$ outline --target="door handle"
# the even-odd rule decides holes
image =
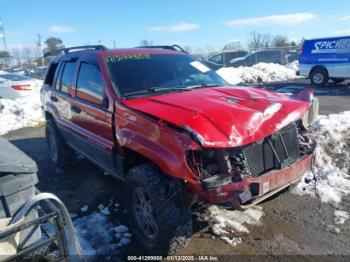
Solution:
[[[72,105],[71,108],[71,110],[75,112],[76,113],[80,114],[81,113],[81,109],[79,107]]]
[[[53,102],[58,102],[58,98],[55,96],[50,96],[50,100]]]

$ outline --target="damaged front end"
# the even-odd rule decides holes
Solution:
[[[276,193],[286,187],[298,181],[306,171],[312,167],[314,159],[314,153],[315,143],[307,136],[307,131],[304,127],[301,120],[299,120],[290,124],[271,135],[253,143],[241,146],[229,148],[204,148],[200,151],[188,151],[186,156],[188,164],[197,175],[207,199],[211,203],[228,205],[235,208],[245,208],[257,203]]]

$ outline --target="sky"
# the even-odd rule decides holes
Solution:
[[[96,1],[82,0],[0,0],[0,17],[5,31],[8,47],[12,48],[35,45],[39,33],[44,40],[51,36],[60,37],[66,46],[100,43],[112,48],[115,44],[118,48],[139,46],[142,39],[152,40],[154,44],[179,44],[185,46],[190,46],[194,49],[207,47],[222,48],[226,43],[239,40],[244,47],[253,31],[266,34],[277,35],[284,35],[293,40],[297,41],[303,38],[325,37],[339,35],[350,35],[350,1],[346,0],[323,1],[305,0],[285,0],[281,1],[265,0],[246,0],[242,1],[224,0],[178,0],[174,1],[162,0],[100,0]],[[0,42],[0,50],[4,48]]]

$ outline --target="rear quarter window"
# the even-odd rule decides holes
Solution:
[[[49,68],[46,75],[44,84],[52,86],[54,79],[55,73],[58,67],[58,63],[52,63]]]

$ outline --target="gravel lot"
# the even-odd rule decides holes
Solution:
[[[303,256],[302,260],[320,260],[332,259],[348,261],[350,254],[350,220],[346,221],[344,225],[339,225],[340,233],[334,233],[327,231],[327,225],[334,225],[333,213],[335,208],[327,204],[322,204],[316,199],[309,197],[295,195],[287,190],[262,203],[264,215],[262,219],[263,226],[249,227],[251,234],[241,235],[243,244],[232,247],[219,239],[214,239],[206,226],[198,222],[195,225],[196,232],[189,246],[176,255],[221,255],[220,261],[232,261],[232,257],[227,255],[242,255],[246,258],[252,258],[245,255],[266,255],[270,258],[276,258],[280,255],[321,255],[323,256]],[[50,162],[45,141],[44,127],[20,129],[4,136],[25,152],[37,162],[39,169],[39,190],[54,193],[64,201],[71,213],[82,215],[80,208],[86,204],[90,207],[88,213],[96,210],[99,203],[107,204],[112,197],[122,205],[121,196],[122,185],[109,176],[105,176],[104,172],[86,160],[78,160],[73,167],[65,169],[58,169]],[[338,113],[343,111],[350,110],[349,98],[350,90],[346,84],[315,90],[320,102],[320,114]],[[308,85],[304,80],[288,83],[268,84],[269,88],[277,90],[281,88],[294,92]],[[137,244],[132,242],[124,251],[124,255],[137,255],[142,254],[142,250]],[[341,209],[350,211],[350,198],[343,200]],[[121,208],[117,218],[127,225],[125,214]],[[291,260],[295,261],[296,257],[290,256]],[[335,258],[324,255],[337,255]]]

